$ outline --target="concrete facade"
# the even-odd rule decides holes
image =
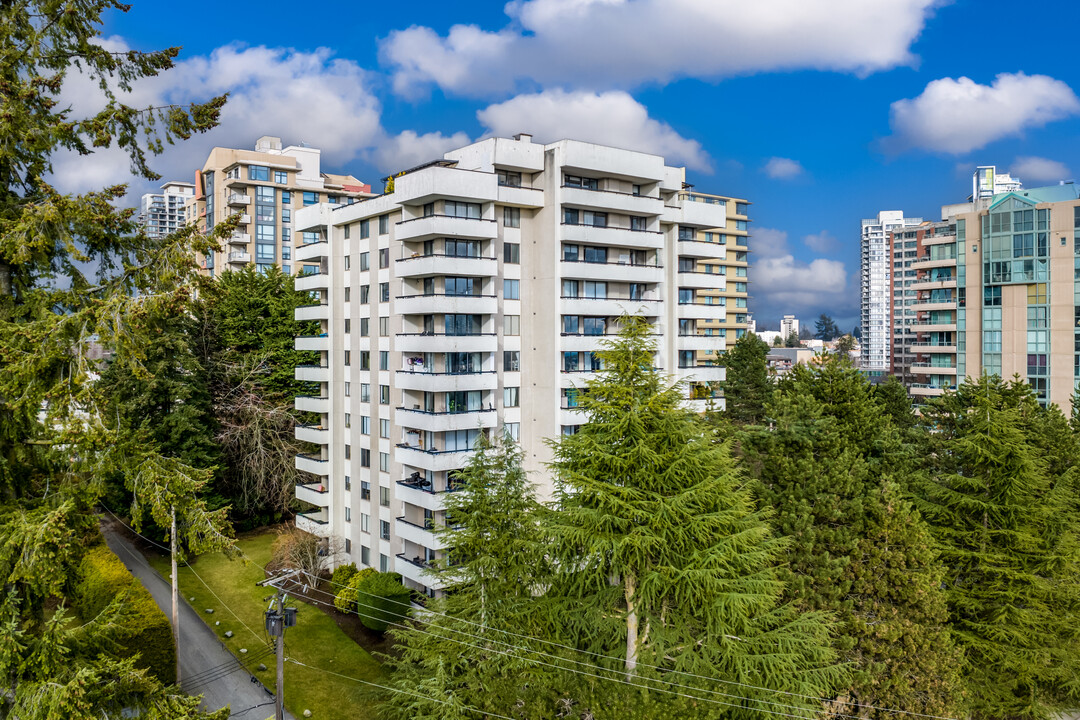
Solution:
[[[193,199],[195,187],[192,183],[173,181],[161,184],[161,192],[144,194],[141,199],[140,210],[137,221],[147,235],[158,240],[182,228],[186,223],[186,205]]]
[[[890,369],[890,351],[893,265],[889,234],[898,230],[920,224],[922,218],[906,218],[902,211],[880,211],[876,218],[861,220],[860,268],[861,288],[861,313],[860,318],[862,353],[861,368],[871,372],[884,372]]]
[[[318,383],[318,394],[296,399],[297,408],[318,414],[318,423],[296,429],[297,437],[319,446],[319,453],[297,458],[297,466],[309,474],[312,483],[298,486],[296,496],[317,508],[297,517],[297,527],[323,537],[341,538],[348,551],[344,561],[401,573],[411,587],[430,595],[438,591],[423,569],[443,551],[430,528],[445,522],[442,509],[456,470],[466,462],[478,432],[506,431],[521,444],[527,469],[543,498],[552,490],[544,465],[551,457],[545,439],[575,432],[583,417],[576,408],[579,388],[600,367],[593,353],[617,328],[622,313],[643,314],[656,326],[657,367],[686,383],[686,404],[704,410],[725,372],[712,362],[746,326],[747,201],[697,192],[685,183],[685,169],[666,166],[661,157],[569,140],[541,146],[526,135],[485,140],[445,154],[443,159],[395,176],[391,192],[348,205],[316,205],[296,212],[296,230],[319,238],[296,249],[297,259],[318,265],[319,271],[297,278],[297,286],[318,298],[311,306],[297,310],[297,318],[321,321],[320,335],[296,340],[296,348],[320,352],[320,364],[296,368],[297,378]]]

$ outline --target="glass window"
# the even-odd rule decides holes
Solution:
[[[583,320],[583,331],[585,335],[606,335],[606,318],[600,317],[585,317]]]
[[[380,404],[386,405],[390,405],[390,387],[387,385],[379,385],[380,393]]]
[[[365,403],[370,401],[370,384],[366,383],[362,383],[361,386],[360,400]]]
[[[389,370],[389,351],[379,351],[379,358],[380,370],[384,371]]]
[[[520,335],[520,315],[504,315],[504,336],[516,336]]]
[[[258,181],[269,181],[269,168],[264,166],[248,165],[248,176],[249,180]]]
[[[564,224],[575,225],[579,224],[580,212],[576,209],[568,208],[564,208],[564,215],[563,222]]]
[[[519,407],[519,387],[504,387],[504,407]]]
[[[580,352],[563,352],[563,366],[562,368],[564,372],[576,372],[579,368]]]
[[[512,187],[520,187],[522,178],[521,173],[513,171],[497,170],[498,185]]]
[[[520,281],[516,279],[504,279],[504,288],[503,292],[504,300],[516,300],[520,299]]]
[[[382,235],[388,234],[389,215],[383,215],[379,216],[378,221],[379,222],[378,229],[379,234]]]
[[[607,297],[607,282],[584,281],[584,297],[598,299],[603,299]]]
[[[380,486],[380,505],[384,507],[390,507],[390,495],[388,487]]]
[[[446,239],[444,244],[445,254],[449,256],[458,257],[480,257],[480,243],[477,241],[458,240]]]
[[[287,172],[283,171],[274,171],[274,182],[278,184],[288,184],[288,177]]]
[[[520,227],[520,209],[512,207],[505,207],[503,215],[504,225],[506,227],[516,228]]]
[[[603,247],[585,246],[584,249],[584,258],[586,263],[607,263],[607,248]]]
[[[370,435],[370,416],[361,416],[360,429],[361,434],[366,435]]]
[[[482,319],[480,315],[476,314],[445,314],[445,335],[475,335],[480,334],[482,325]]]
[[[446,215],[454,217],[477,219],[481,219],[481,205],[478,203],[472,203],[446,200],[444,206],[444,210]]]
[[[562,297],[567,298],[574,298],[578,297],[579,288],[579,284],[577,280],[563,280],[562,291]]]
[[[370,258],[368,252],[360,253],[360,270],[365,271],[369,270],[370,264]]]
[[[563,328],[562,332],[565,334],[569,334],[574,335],[579,333],[579,320],[578,316],[568,315],[563,315]]]
[[[380,520],[380,538],[383,540],[390,540],[390,525],[388,521]],[[386,556],[380,553],[381,572],[386,572],[386,568],[387,562],[385,562]]]
[[[389,282],[384,282],[379,284],[380,298],[380,302],[389,302]]]
[[[390,437],[390,428],[389,419],[380,419],[380,437],[385,439]]]
[[[509,264],[520,264],[520,245],[517,243],[504,243],[504,263]]]
[[[504,371],[511,372],[520,371],[520,351],[504,351]]]
[[[291,204],[291,192],[284,190],[281,193],[281,200],[283,204]]]
[[[383,248],[378,251],[379,263],[380,268],[384,269],[389,267],[389,248]]]
[[[319,196],[317,192],[303,191],[303,205],[307,206],[310,205],[317,204],[319,200]]]

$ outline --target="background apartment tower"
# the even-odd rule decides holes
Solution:
[[[194,185],[188,182],[170,181],[160,186],[161,192],[144,194],[141,199],[140,211],[137,221],[150,238],[160,239],[184,226],[186,214],[185,206],[194,196]]]
[[[799,320],[793,315],[784,315],[780,322],[780,337],[785,341],[793,332],[797,337],[801,329],[800,328]]]
[[[283,147],[278,137],[265,136],[258,139],[254,151],[215,147],[196,176],[194,195],[187,207],[188,222],[197,222],[204,233],[233,214],[240,214],[239,225],[222,251],[200,258],[203,271],[211,276],[226,269],[239,269],[252,262],[259,266],[279,265],[286,274],[297,274],[303,270],[293,257],[293,250],[303,239],[295,228],[292,215],[297,209],[323,202],[334,204],[350,203],[371,195],[371,188],[350,175],[335,175],[321,172],[321,150],[304,145]]]
[[[891,301],[892,256],[889,238],[890,233],[903,228],[917,225],[922,222],[922,218],[905,218],[902,211],[880,211],[876,218],[866,219],[861,221],[861,349],[861,365],[863,369],[872,373],[884,373],[890,369]]]
[[[394,177],[391,191],[347,206],[322,204],[298,211],[296,229],[319,241],[299,246],[296,257],[320,265],[319,272],[297,278],[297,287],[314,292],[318,301],[297,311],[298,319],[320,321],[321,335],[297,338],[296,349],[318,351],[319,364],[296,368],[296,378],[317,383],[318,392],[296,400],[297,408],[319,419],[295,432],[320,450],[297,458],[297,467],[311,475],[311,483],[296,487],[297,496],[317,509],[297,516],[297,527],[323,537],[341,538],[349,561],[401,573],[410,586],[429,595],[438,591],[423,570],[443,550],[431,529],[444,521],[444,497],[453,490],[455,470],[465,464],[479,432],[506,432],[521,444],[526,466],[543,494],[549,492],[547,438],[575,432],[582,421],[577,389],[602,366],[595,352],[615,331],[623,313],[643,314],[656,327],[656,366],[686,382],[686,404],[704,410],[725,372],[711,362],[746,325],[747,202],[690,190],[683,168],[665,166],[662,157],[568,140],[541,146],[522,136],[484,140]]]

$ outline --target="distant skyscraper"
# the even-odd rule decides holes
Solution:
[[[890,233],[921,224],[922,218],[905,218],[902,211],[881,211],[876,218],[863,219],[861,223],[861,310],[862,352],[861,361],[863,369],[874,372],[886,372],[890,369],[891,297],[892,261],[890,243]]]
[[[194,184],[187,182],[171,181],[161,185],[161,192],[143,194],[138,222],[148,235],[153,238],[161,238],[181,228],[185,223],[185,204],[194,197]]]
[[[799,334],[800,330],[799,320],[793,315],[784,315],[780,323],[780,336],[785,339],[790,336],[791,333]]]

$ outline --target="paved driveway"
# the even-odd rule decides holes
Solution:
[[[203,695],[203,708],[214,711],[230,704],[233,718],[243,720],[261,720],[274,715],[273,696],[260,682],[252,682],[252,677],[220,642],[215,634],[181,596],[180,609],[181,642],[178,655],[181,671],[182,686],[187,693]],[[159,606],[171,620],[171,586],[167,579],[161,577],[149,564],[141,553],[126,537],[105,526],[103,530],[108,545],[149,591]],[[274,655],[269,655],[264,661],[268,666],[273,667]],[[293,716],[286,711],[286,718],[293,720]]]

